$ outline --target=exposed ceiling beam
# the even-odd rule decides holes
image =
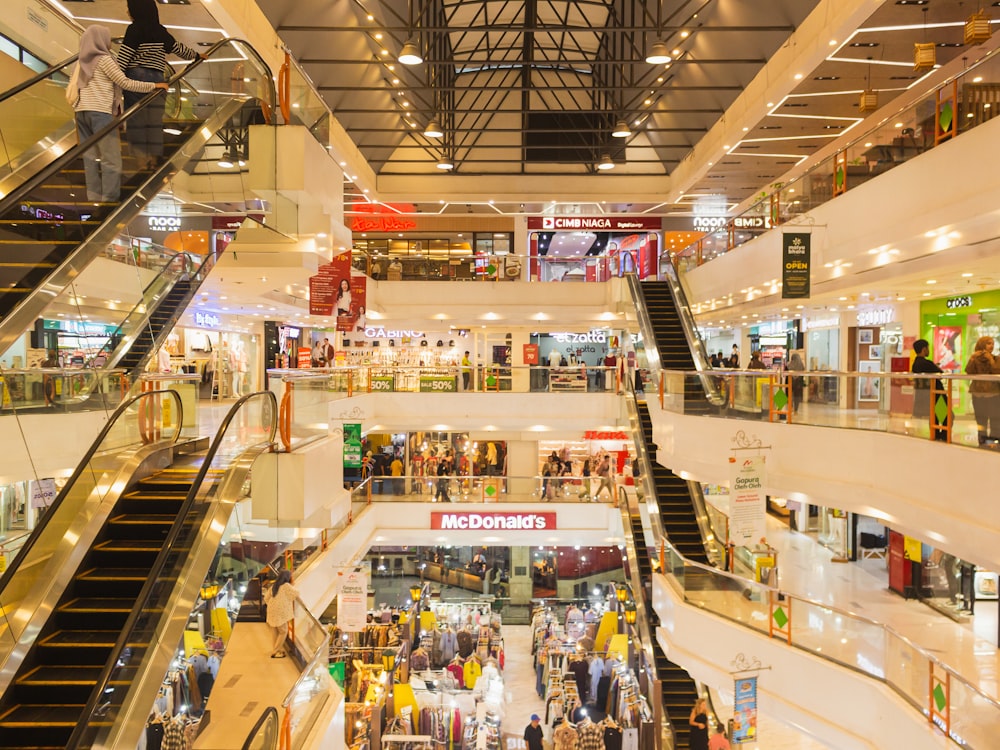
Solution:
[[[769,32],[779,32],[790,33],[796,29],[791,25],[765,25],[759,26],[747,25],[691,27],[687,26],[670,26],[659,29],[654,25],[632,26],[620,26],[596,29],[589,26],[569,25],[535,24],[530,30],[545,33],[551,32],[557,33],[593,32],[603,34],[638,33],[660,34],[664,36],[683,31],[695,32],[699,35],[718,32],[739,32],[746,33]],[[354,26],[321,26],[281,25],[277,27],[277,32],[357,32],[378,31],[405,34],[411,30],[404,26],[383,26],[373,22],[370,27]],[[420,26],[414,30],[423,32],[440,33],[478,32],[485,33],[522,33],[526,30],[523,24],[490,24],[466,26]]]

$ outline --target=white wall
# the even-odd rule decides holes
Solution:
[[[814,295],[857,287],[859,273],[870,281],[924,273],[936,268],[960,266],[996,254],[992,247],[979,244],[995,238],[1000,211],[995,198],[1000,190],[999,170],[982,168],[982,154],[991,153],[1000,134],[1000,117],[984,124],[861,185],[811,211],[799,229],[812,227],[812,285]],[[781,278],[781,231],[772,231],[686,274],[685,278],[690,304],[695,305]],[[824,266],[837,260],[854,264],[844,271]],[[868,252],[882,246],[901,250],[899,255]],[[754,305],[777,299],[776,295],[757,295]],[[961,225],[960,237],[945,236],[957,225]],[[945,229],[945,235],[925,236]],[[737,308],[742,296],[736,293]]]
[[[983,491],[981,477],[996,473],[996,456],[989,451],[937,443],[924,439],[863,430],[813,427],[802,425],[680,415],[662,411],[652,402],[650,410],[658,450],[657,461],[685,477],[708,483],[728,484],[728,459],[738,430],[766,445],[767,493],[880,518],[890,526],[993,571],[1000,568],[1000,518],[994,493]]]

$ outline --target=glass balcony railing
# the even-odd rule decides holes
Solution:
[[[651,557],[659,562],[659,573],[665,574],[674,591],[688,604],[806,652],[812,656],[845,667],[889,686],[910,705],[935,724],[959,745],[977,750],[995,747],[995,727],[1000,725],[1000,703],[977,688],[931,653],[898,634],[892,627],[854,613],[779,590],[685,559],[663,538],[657,550],[651,551]]]
[[[1000,383],[1000,375],[971,376],[955,374],[919,375],[903,372],[844,372],[816,371],[802,372],[758,370],[743,371],[713,370],[698,372],[659,371],[656,397],[662,410],[683,414],[694,402],[690,396],[691,385],[696,380],[699,388],[707,382],[720,404],[710,416],[876,431],[994,449],[1000,448],[1000,434],[993,435],[978,424],[969,387],[974,382]],[[690,389],[685,402],[685,383]]]
[[[283,725],[289,748],[303,748],[305,739],[309,736],[332,694],[333,680],[329,671],[329,653],[330,633],[300,601],[296,600],[293,607],[293,620],[290,634],[291,642],[303,667],[300,677],[282,702]]]
[[[1000,57],[995,50],[965,70],[949,79],[923,98],[885,117],[873,128],[854,138],[834,155],[823,160],[800,176],[761,197],[745,211],[729,220],[726,230],[707,235],[676,254],[675,262],[680,270],[688,271],[740,246],[776,227],[829,201],[835,197],[868,181],[952,139],[993,119],[1000,111]]]

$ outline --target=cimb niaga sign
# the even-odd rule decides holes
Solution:
[[[556,513],[552,512],[541,513],[519,512],[431,512],[431,529],[450,530],[551,530],[556,528]]]

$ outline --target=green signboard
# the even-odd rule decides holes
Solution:
[[[806,299],[810,297],[810,270],[811,235],[807,233],[783,233],[782,238],[782,299]]]
[[[420,392],[457,392],[457,379],[455,376],[441,375],[421,375],[419,385]]]
[[[360,470],[362,466],[362,461],[361,457],[362,449],[361,423],[345,423],[343,426],[343,464],[345,469],[353,469]]]
[[[394,385],[394,376],[389,375],[387,376],[372,376],[370,383],[370,392],[392,392],[395,390]]]

